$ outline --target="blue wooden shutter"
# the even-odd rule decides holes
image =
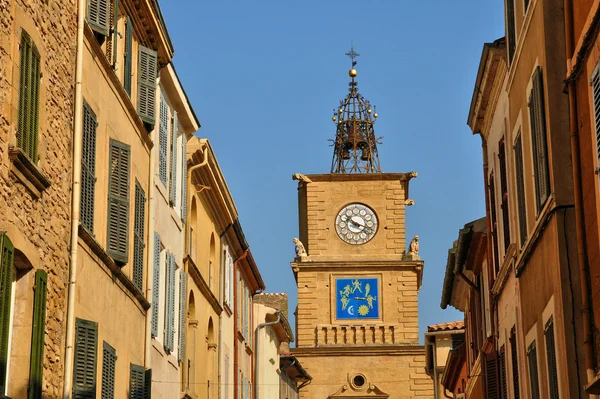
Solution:
[[[143,366],[132,364],[130,364],[130,378],[129,395],[129,399],[144,399],[145,395],[145,370]]]
[[[7,369],[9,333],[11,317],[11,296],[13,275],[14,253],[14,246],[6,233],[0,233],[0,396],[4,395],[6,389],[5,385]]]
[[[80,219],[83,226],[89,233],[93,235],[94,229],[94,214],[95,192],[95,181],[96,183],[95,170],[96,134],[98,124],[94,113],[88,104],[84,101],[83,112],[82,163],[81,190],[81,215]]]
[[[42,394],[43,362],[45,331],[46,305],[47,287],[47,273],[43,270],[37,270],[35,274],[34,299],[32,323],[32,333],[29,382],[28,399],[42,399]]]
[[[80,319],[76,319],[75,350],[74,358],[73,389],[73,399],[96,399],[96,371],[97,349],[97,338],[98,326],[96,322]]]
[[[186,305],[187,280],[187,276],[182,268],[180,272],[179,314],[178,354],[178,359],[180,363],[183,362],[185,339],[185,327]]]
[[[117,356],[116,355],[116,350],[110,345],[106,341],[103,345],[102,378],[101,383],[101,399],[114,399],[115,383],[115,372]]]
[[[167,104],[163,93],[161,92],[160,100],[159,123],[159,177],[166,188],[167,185],[167,162],[168,144],[169,108]]]
[[[110,15],[110,0],[88,0],[87,15],[87,21],[91,29],[107,37],[109,33]]]
[[[170,184],[169,199],[172,206],[174,206],[176,199],[177,175],[177,154],[178,148],[177,144],[178,128],[178,124],[177,112],[173,110],[173,124],[171,142],[171,155],[170,164],[171,168],[170,173],[171,175],[170,180]]]
[[[23,30],[21,40],[20,69],[19,106],[18,126],[17,135],[17,144],[34,164],[37,164],[38,131],[39,123],[39,106],[40,84],[41,73],[40,70],[40,56],[38,51],[27,32]]]
[[[151,329],[151,333],[152,337],[158,337],[159,304],[159,299],[160,277],[160,258],[161,246],[159,233],[154,232],[154,245],[153,268],[152,302],[152,310]]]
[[[157,53],[153,50],[140,45],[139,47],[138,68],[138,113],[142,120],[153,127],[155,121],[155,105],[156,88],[157,66]]]
[[[143,280],[145,239],[144,238],[145,212],[145,204],[146,200],[144,191],[138,181],[136,179],[135,188],[135,201],[134,224],[134,246],[133,269],[133,284],[143,293]]]
[[[175,300],[175,259],[173,254],[167,252],[167,275],[165,320],[164,341],[165,350],[170,354],[174,348],[174,328]]]
[[[124,63],[124,87],[128,95],[131,97],[132,79],[133,49],[132,51],[133,33],[131,18],[128,15],[126,19],[125,34],[125,40]]]
[[[184,132],[182,135],[182,188],[181,199],[182,197],[181,204],[181,218],[183,223],[185,224],[187,220],[187,137]]]

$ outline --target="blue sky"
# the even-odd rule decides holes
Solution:
[[[333,151],[326,140],[336,133],[331,118],[333,109],[346,94],[350,61],[345,55],[352,41],[358,54],[358,90],[378,108],[376,135],[384,138],[379,150],[383,172],[418,172],[419,177],[411,181],[410,196],[417,204],[407,209],[407,243],[414,234],[420,235],[420,255],[426,261],[423,283],[419,296],[419,319],[421,338],[428,324],[462,319],[462,314],[450,309],[443,311],[439,306],[447,253],[463,224],[485,215],[480,138],[472,135],[466,121],[483,44],[503,36],[503,2],[498,0],[428,0],[413,2],[402,0],[307,0],[303,1],[267,0],[200,1],[196,0],[161,0],[161,6],[175,49],[175,66],[202,126],[198,134],[210,140],[238,208],[243,228],[269,292],[288,292],[291,315],[296,305],[296,286],[289,264],[295,254],[292,238],[298,235],[297,182],[290,180],[293,173],[329,173]]]

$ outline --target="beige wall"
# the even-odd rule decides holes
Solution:
[[[280,343],[275,330],[272,326],[267,326],[257,330],[258,325],[266,322],[266,318],[267,314],[274,314],[277,310],[261,304],[254,303],[254,323],[253,327],[256,332],[256,340],[260,340],[260,352],[255,355],[255,362],[260,363],[259,370],[259,374],[255,375],[253,384],[259,383],[258,399],[274,399],[279,398],[280,381],[279,370],[279,351]]]

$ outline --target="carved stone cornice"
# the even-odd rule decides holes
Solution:
[[[405,356],[409,355],[416,356],[425,356],[425,350],[424,346],[418,345],[387,345],[383,346],[369,345],[349,345],[347,346],[323,347],[301,347],[291,348],[292,354],[300,358],[305,357],[321,357],[344,356]]]

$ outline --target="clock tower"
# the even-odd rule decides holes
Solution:
[[[347,54],[352,60],[348,93],[334,112],[333,121],[336,127],[336,135],[333,141],[334,154],[330,173],[310,175],[295,174],[293,178],[298,180],[299,230],[298,255],[291,264],[298,286],[298,305],[296,315],[297,345],[292,351],[314,380],[300,390],[300,399],[372,398],[433,398],[431,380],[425,373],[425,350],[419,345],[418,322],[418,291],[421,285],[424,264],[418,254],[418,237],[413,238],[408,247],[405,229],[405,208],[414,202],[408,198],[410,180],[417,177],[416,173],[383,173],[380,168],[374,126],[378,116],[375,108],[359,93],[356,80],[356,54],[353,49]]]

